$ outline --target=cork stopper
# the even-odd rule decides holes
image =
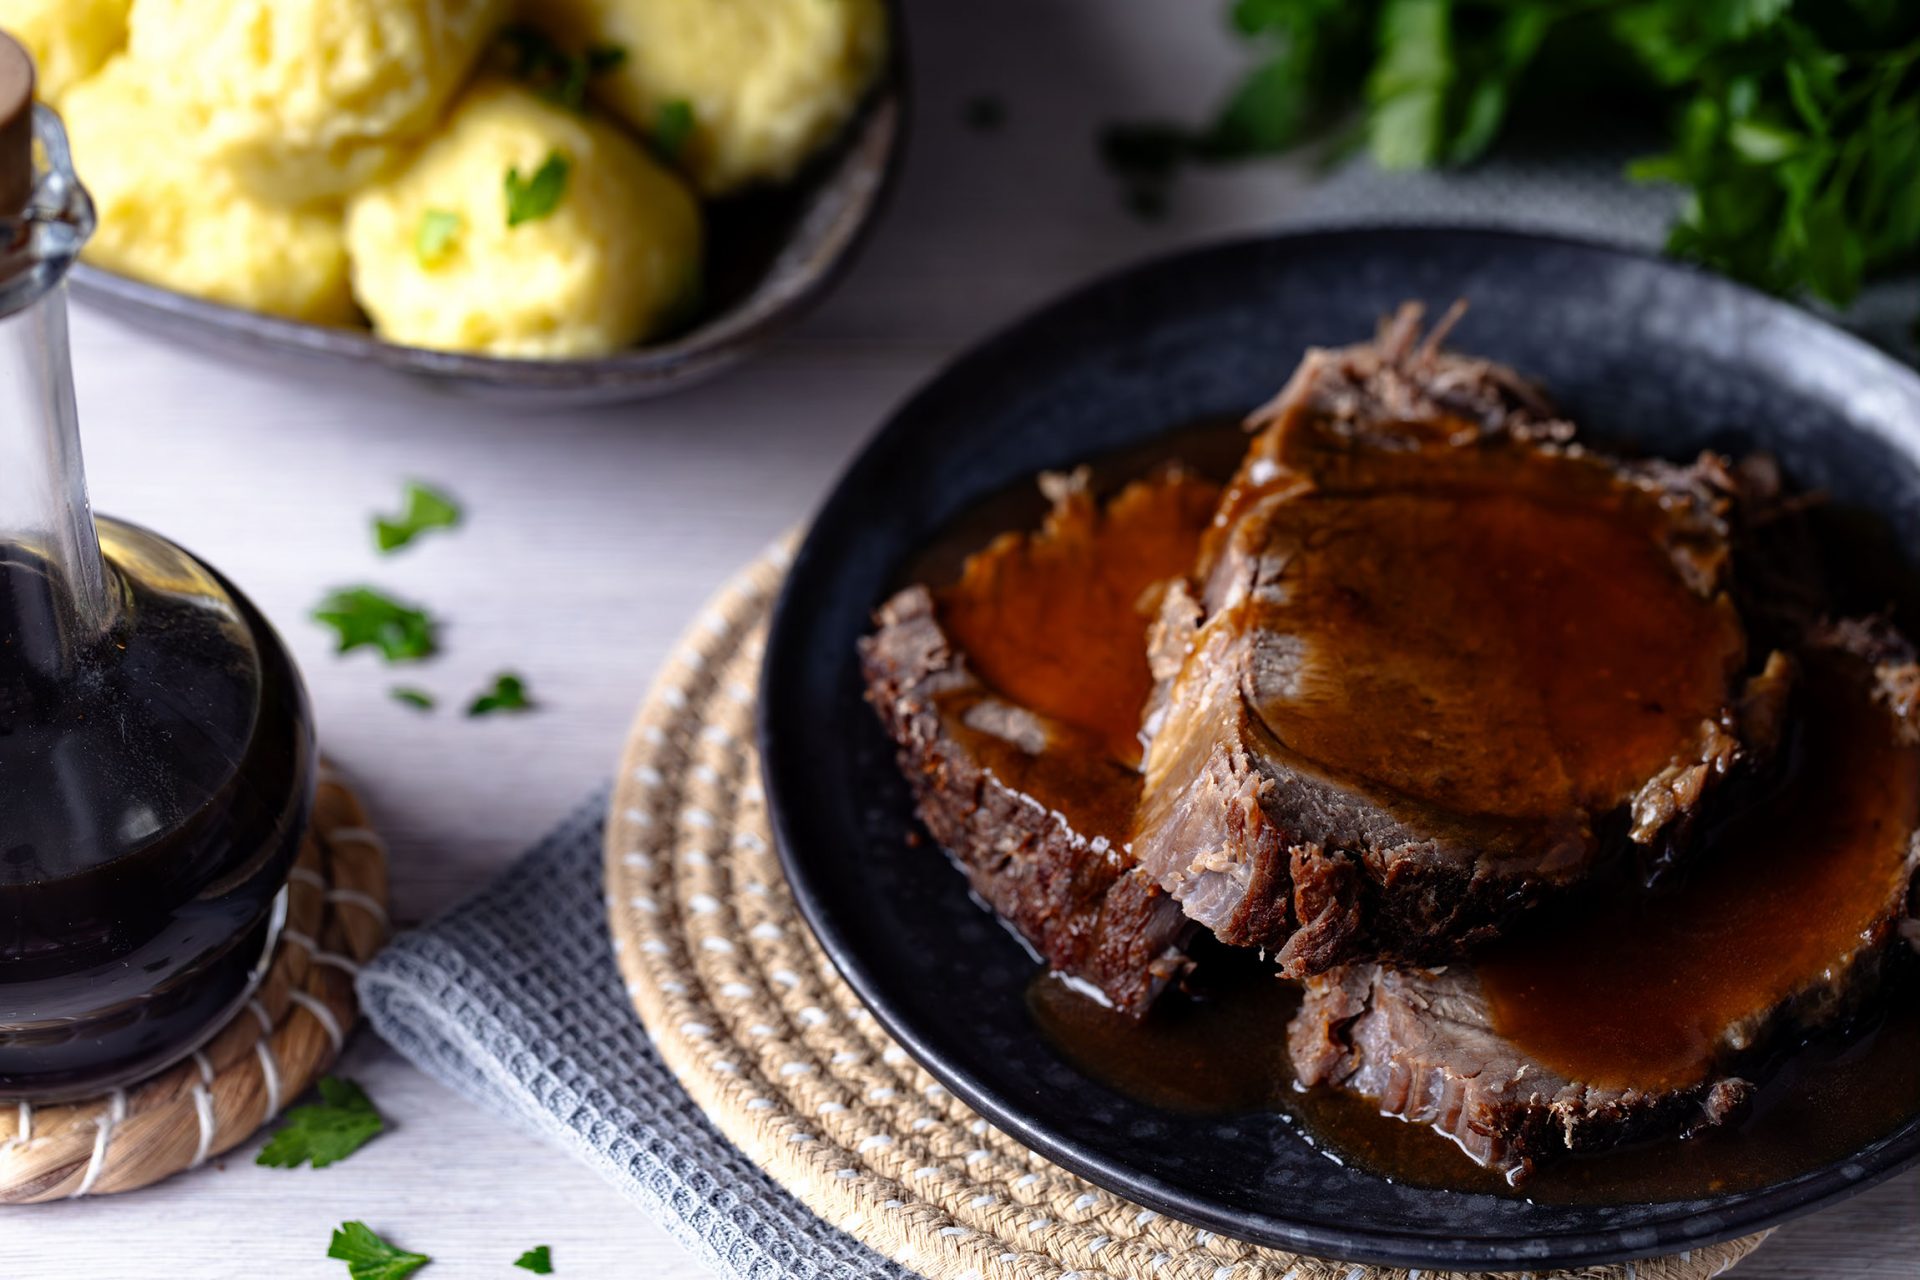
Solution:
[[[33,159],[33,102],[35,83],[34,64],[26,49],[11,36],[0,30],[0,216],[12,216],[23,210],[31,198],[35,177]]]

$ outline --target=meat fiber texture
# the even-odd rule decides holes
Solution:
[[[1643,1076],[1639,1083],[1581,1078],[1581,1073],[1560,1070],[1498,1031],[1488,990],[1472,964],[1396,968],[1374,962],[1347,965],[1307,979],[1303,1006],[1289,1028],[1289,1050],[1296,1077],[1304,1085],[1331,1085],[1370,1098],[1385,1114],[1432,1127],[1478,1161],[1522,1182],[1537,1162],[1643,1139],[1681,1135],[1740,1117],[1756,1092],[1747,1074],[1786,1044],[1841,1023],[1875,994],[1908,919],[1920,857],[1920,834],[1897,831],[1884,857],[1891,863],[1872,919],[1856,930],[1844,922],[1836,953],[1813,959],[1797,975],[1784,975],[1761,1004],[1728,1014],[1695,1070],[1676,1075],[1669,1069]],[[1882,622],[1856,620],[1813,629],[1810,646],[1849,656],[1869,669],[1870,694],[1892,723],[1894,739],[1910,748],[1920,737],[1920,669],[1908,644]],[[1703,929],[1702,946],[1715,935]]]
[[[1143,869],[1223,942],[1273,951],[1284,973],[1302,977],[1360,958],[1434,962],[1458,955],[1555,892],[1584,881],[1629,845],[1653,863],[1685,849],[1689,827],[1731,781],[1763,771],[1791,670],[1776,659],[1749,664],[1738,611],[1727,591],[1739,475],[1710,454],[1691,466],[1618,462],[1585,450],[1537,391],[1499,364],[1443,353],[1412,307],[1387,322],[1375,343],[1308,354],[1284,392],[1250,421],[1260,432],[1225,497],[1191,586],[1169,592],[1150,649],[1157,686],[1148,714],[1144,796],[1133,852]],[[1391,608],[1397,591],[1434,588],[1415,536],[1400,564],[1363,545],[1351,564],[1324,566],[1329,550],[1410,491],[1476,495],[1509,484],[1508,471],[1534,472],[1597,512],[1622,509],[1645,526],[1660,563],[1647,570],[1694,630],[1683,634],[1659,616],[1640,628],[1646,642],[1670,646],[1675,672],[1701,662],[1699,708],[1652,708],[1672,722],[1640,773],[1588,793],[1546,767],[1583,756],[1533,717],[1510,715],[1477,697],[1479,676],[1531,662],[1561,681],[1559,620],[1527,616],[1528,584],[1496,590],[1476,585],[1477,560],[1460,560],[1460,589],[1482,590],[1490,608],[1509,610],[1486,636],[1512,650],[1498,663],[1473,650],[1483,637],[1441,635],[1427,651],[1407,652],[1402,636],[1425,621],[1420,609]],[[1377,659],[1312,634],[1317,617],[1352,614],[1357,635],[1391,638],[1403,648]],[[1301,724],[1356,767],[1342,773],[1292,731]],[[1556,567],[1605,593],[1611,565]],[[1380,590],[1354,604],[1356,574],[1378,572]],[[1465,692],[1453,705],[1432,705],[1436,680]],[[1469,757],[1494,742],[1510,756],[1476,767]],[[1350,688],[1372,684],[1370,704],[1340,705]],[[1478,496],[1449,507],[1475,519]]]

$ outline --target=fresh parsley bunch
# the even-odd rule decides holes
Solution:
[[[1809,292],[1839,304],[1851,300],[1864,277],[1920,258],[1920,4],[1910,0],[1236,0],[1232,23],[1261,50],[1261,59],[1204,129],[1135,124],[1108,131],[1102,145],[1137,207],[1150,213],[1180,164],[1226,160],[1292,147],[1359,105],[1365,143],[1382,167],[1407,168],[1464,164],[1485,153],[1520,103],[1552,118],[1652,110],[1671,120],[1672,146],[1632,167],[1635,177],[1678,183],[1689,191],[1669,244],[1672,251],[1778,292]]]

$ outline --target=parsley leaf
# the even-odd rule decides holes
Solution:
[[[1184,168],[1290,148],[1351,106],[1365,107],[1364,133],[1376,162],[1388,168],[1465,164],[1484,154],[1518,110],[1538,125],[1576,133],[1648,112],[1670,119],[1670,147],[1629,169],[1632,176],[1683,187],[1684,207],[1670,233],[1668,250],[1775,291],[1811,293],[1844,305],[1867,277],[1920,259],[1920,5],[1882,0],[1317,0],[1234,0],[1233,27],[1256,48],[1254,67],[1207,125],[1139,121],[1103,130],[1099,147],[1130,206],[1163,209],[1172,182]]]
[[[480,716],[499,711],[528,711],[534,705],[526,695],[523,682],[519,676],[509,672],[503,672],[496,676],[493,687],[475,698],[466,710],[469,716]]]
[[[323,1102],[294,1107],[286,1113],[285,1122],[256,1156],[256,1164],[272,1167],[292,1168],[310,1160],[316,1170],[349,1156],[384,1129],[384,1121],[364,1091],[354,1082],[330,1076],[322,1078],[317,1086]]]
[[[347,1221],[333,1232],[327,1257],[346,1261],[351,1280],[403,1280],[432,1261],[428,1256],[395,1248],[360,1221]]]
[[[614,70],[625,62],[628,53],[622,45],[592,44],[581,54],[570,53],[537,27],[525,24],[514,24],[501,31],[501,43],[507,54],[508,70],[546,100],[575,111],[583,111],[589,82],[592,77]]]
[[[373,588],[362,586],[337,589],[328,595],[315,610],[312,618],[337,632],[337,653],[365,646],[375,647],[389,663],[417,660],[431,656],[437,649],[436,623],[426,612],[398,601]]]
[[[681,158],[695,126],[695,117],[691,104],[682,98],[663,102],[657,110],[652,136],[654,147],[662,157],[671,163],[677,163]]]
[[[458,238],[463,225],[463,219],[458,212],[439,209],[428,209],[423,214],[415,236],[415,249],[418,260],[424,266],[431,267],[444,260],[450,253]]]
[[[390,690],[390,697],[397,701],[423,711],[431,711],[436,705],[436,699],[427,691],[411,686],[396,686]]]
[[[461,520],[462,512],[457,502],[444,492],[417,482],[409,482],[405,492],[406,507],[399,517],[377,517],[374,525],[376,545],[381,552],[390,552],[409,544],[417,535],[431,529],[456,527]]]
[[[553,1274],[550,1246],[541,1245],[524,1252],[514,1265],[530,1272],[541,1275]]]
[[[550,153],[542,164],[530,177],[523,179],[517,167],[510,168],[505,178],[506,214],[508,228],[550,216],[562,201],[567,185],[571,163],[564,154],[556,150]]]

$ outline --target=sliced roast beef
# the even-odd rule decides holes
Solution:
[[[1224,942],[1274,950],[1285,973],[1304,976],[1356,958],[1438,961],[1489,935],[1553,892],[1588,878],[1629,842],[1655,858],[1684,844],[1689,824],[1723,782],[1767,760],[1789,671],[1781,661],[1750,664],[1742,621],[1727,590],[1737,481],[1717,457],[1687,467],[1619,462],[1584,450],[1536,392],[1508,369],[1441,352],[1410,310],[1387,324],[1374,344],[1309,354],[1283,394],[1252,420],[1259,433],[1218,511],[1191,587],[1169,591],[1151,646],[1154,674],[1145,787],[1132,849],[1142,868]]]
[[[958,583],[941,590],[912,586],[884,604],[860,650],[869,697],[895,742],[922,821],[965,871],[973,888],[1056,969],[1090,983],[1117,1007],[1137,1016],[1186,964],[1181,944],[1193,927],[1173,900],[1134,867],[1127,846],[1140,789],[1138,726],[1150,683],[1144,636],[1158,583],[1186,572],[1218,498],[1218,487],[1175,469],[1127,487],[1103,508],[1092,498],[1085,476],[1045,478],[1053,509],[1037,535],[1007,534],[968,561]]]
[[[1733,820],[1670,882],[1650,893],[1630,887],[1546,914],[1463,963],[1428,970],[1356,963],[1307,980],[1305,1002],[1290,1029],[1289,1048],[1298,1080],[1351,1090],[1376,1102],[1385,1113],[1432,1126],[1480,1161],[1522,1177],[1536,1160],[1655,1135],[1671,1136],[1736,1115],[1753,1091],[1746,1079],[1771,1050],[1841,1019],[1874,991],[1903,917],[1920,852],[1920,670],[1908,645],[1883,624],[1853,622],[1819,632],[1804,654],[1805,676],[1794,696],[1794,769],[1768,801]]]

